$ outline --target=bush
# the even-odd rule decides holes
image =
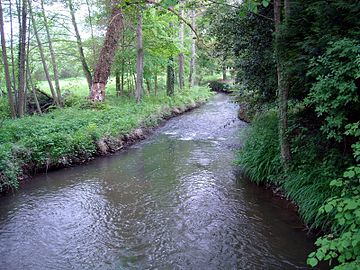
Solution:
[[[345,129],[345,125],[357,120],[360,113],[359,86],[355,81],[360,79],[360,42],[353,40],[344,39],[330,43],[324,55],[313,61],[308,74],[310,76],[316,77],[317,81],[313,85],[309,94],[306,100],[308,104],[314,104],[318,117],[322,118],[326,121],[320,129],[326,134],[328,138],[332,138],[342,142]]]
[[[360,164],[348,167],[341,177],[330,182],[330,187],[334,195],[326,201],[318,211],[318,216],[324,218],[328,219],[331,225],[331,233],[319,238],[316,242],[318,249],[309,255],[308,264],[315,267],[319,261],[329,261],[330,266],[334,260],[336,266],[332,269],[341,270],[355,270],[360,268],[360,184]],[[351,135],[360,138],[359,122],[347,125],[347,135]],[[353,144],[354,154],[354,158],[358,163],[360,160],[360,142],[359,140]]]
[[[231,88],[229,84],[228,83],[216,80],[217,81],[213,81],[209,82],[209,86],[212,91],[217,92],[225,92],[227,93],[231,91]]]

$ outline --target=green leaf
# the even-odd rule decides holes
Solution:
[[[316,256],[320,262],[324,257],[325,255],[323,251],[319,250],[316,252]]]
[[[268,7],[270,3],[270,1],[268,0],[263,0],[262,3],[262,4],[264,7]]]
[[[350,201],[349,202],[346,207],[346,209],[352,210],[357,208],[358,207],[358,203],[356,201],[352,200]]]
[[[318,264],[318,260],[315,258],[308,258],[307,263],[312,267],[316,266]]]
[[[325,211],[329,213],[333,208],[334,207],[330,204],[326,204],[325,207]]]
[[[345,172],[343,176],[347,178],[353,178],[355,176],[355,172],[353,170],[349,170]]]

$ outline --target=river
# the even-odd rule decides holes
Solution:
[[[229,269],[306,269],[306,256],[313,248],[313,239],[308,238],[299,219],[287,202],[273,196],[271,192],[255,185],[243,178],[233,163],[236,151],[241,145],[241,133],[246,125],[237,119],[237,106],[226,95],[218,94],[203,106],[170,120],[147,139],[134,145],[126,150],[107,157],[98,158],[84,165],[60,170],[37,176],[25,185],[18,192],[0,197],[0,269],[33,269]]]

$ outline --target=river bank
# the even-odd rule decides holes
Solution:
[[[31,116],[20,119],[4,121],[1,126],[0,151],[0,191],[7,191],[19,188],[21,183],[29,179],[37,173],[70,166],[83,163],[95,157],[115,152],[125,148],[137,141],[142,139],[164,120],[180,114],[196,107],[203,103],[212,95],[207,88],[196,88],[189,91],[182,92],[171,98],[164,96],[146,97],[139,105],[125,97],[116,99],[110,103],[106,103],[96,107],[92,107],[85,103],[63,109],[59,109],[42,116]]]

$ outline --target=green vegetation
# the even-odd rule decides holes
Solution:
[[[71,99],[71,107],[55,110],[42,116],[29,116],[14,120],[9,119],[4,121],[1,126],[0,151],[0,190],[11,188],[17,188],[19,176],[27,169],[31,169],[54,166],[65,166],[77,161],[85,160],[95,155],[97,150],[97,143],[101,139],[114,140],[131,133],[138,127],[155,127],[159,121],[172,115],[175,107],[179,112],[194,107],[196,103],[203,102],[212,95],[207,88],[194,88],[190,91],[185,91],[178,93],[173,97],[168,97],[162,93],[158,96],[148,96],[139,104],[127,97],[112,98],[101,104],[93,104],[80,97]]]
[[[211,27],[211,31],[217,38],[217,45],[223,56],[236,68],[237,80],[239,84],[238,99],[249,109],[252,122],[245,135],[245,146],[239,151],[238,162],[256,183],[268,183],[280,187],[287,197],[297,204],[301,217],[310,228],[321,228],[325,234],[316,241],[318,249],[309,255],[308,264],[315,267],[320,261],[328,261],[333,269],[359,269],[360,265],[360,170],[359,166],[360,130],[360,63],[359,22],[357,18],[360,7],[358,1],[311,1],[305,0],[287,1],[273,0],[270,5],[266,0],[260,5],[255,1],[247,1],[237,6],[224,6],[221,13],[218,9],[209,9],[209,15],[215,23]]]
[[[184,1],[180,0],[110,1],[41,1],[18,1],[16,10],[0,2],[0,26],[3,75],[0,79],[0,191],[17,187],[22,174],[34,169],[65,165],[86,160],[107,148],[119,149],[137,127],[154,127],[160,120],[204,100],[211,95],[208,86],[215,91],[233,91],[242,105],[243,119],[252,118],[252,122],[245,135],[245,145],[239,152],[238,162],[256,183],[269,183],[280,187],[287,197],[298,205],[300,215],[309,227],[322,229],[325,235],[316,240],[318,249],[307,258],[310,265],[315,266],[321,261],[328,261],[333,269],[360,269],[360,263],[360,69],[360,5],[358,0],[323,1],[304,0]]]

